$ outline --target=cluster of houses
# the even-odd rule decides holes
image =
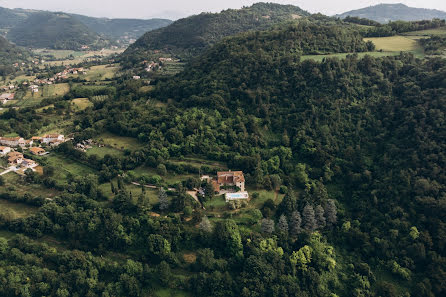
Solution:
[[[21,147],[23,148],[32,146],[33,144],[38,142],[49,145],[54,146],[56,146],[66,141],[64,135],[58,134],[48,134],[42,137],[32,137],[32,139],[26,140],[24,138],[20,137],[0,137],[0,145],[8,147]]]
[[[224,194],[226,202],[234,201],[247,200],[249,199],[249,195],[247,191],[245,191],[245,180],[244,175],[242,171],[230,171],[217,172],[217,177],[212,179],[209,175],[201,176],[201,180],[205,180],[209,183],[211,183],[215,192],[219,194]]]
[[[165,62],[170,62],[175,61],[171,58],[160,57],[158,60],[160,61],[158,62],[144,60],[143,63],[145,66],[145,70],[146,72],[150,72],[154,71],[159,70],[163,67],[162,66],[161,64]]]
[[[29,86],[33,93],[34,92],[38,92],[38,89],[39,85],[51,85],[58,81],[63,80],[68,78],[68,75],[73,74],[73,75],[80,74],[86,74],[87,72],[84,68],[80,67],[82,68],[68,68],[54,75],[53,77],[49,78],[40,79],[36,79],[32,82],[35,84]],[[29,84],[25,82],[22,84],[26,85]]]
[[[30,169],[34,170],[39,164],[33,160],[25,158],[23,154],[19,152],[13,150],[13,148],[21,147],[23,149],[29,148],[29,152],[34,155],[39,156],[43,155],[48,154],[44,148],[40,147],[32,146],[33,144],[38,142],[43,144],[52,145],[50,146],[58,145],[66,140],[65,139],[64,135],[58,134],[48,134],[42,137],[34,137],[30,140],[26,140],[21,137],[0,137],[0,156],[7,157],[9,166],[26,170],[26,169]]]

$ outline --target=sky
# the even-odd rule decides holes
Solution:
[[[176,19],[203,12],[216,12],[230,8],[239,8],[243,6],[248,6],[261,1],[295,5],[312,13],[320,12],[327,15],[332,15],[381,3],[403,3],[412,7],[439,9],[440,10],[446,11],[446,0],[348,0],[241,0],[140,0],[33,0],[0,0],[0,6],[10,8],[23,8],[55,11],[59,11],[82,14],[90,16],[116,18],[142,18],[144,19],[156,17]]]

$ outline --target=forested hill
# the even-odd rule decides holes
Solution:
[[[97,18],[74,14],[71,15],[86,25],[93,31],[106,36],[116,39],[137,39],[147,32],[166,26],[172,23],[172,20],[162,19],[150,19],[146,20],[134,19],[119,19]]]
[[[301,22],[297,24],[289,24],[282,28],[264,31],[247,32],[224,40],[209,50],[203,55],[193,60],[184,72],[172,80],[176,88],[160,88],[158,96],[167,98],[171,96],[176,97],[181,94],[183,99],[200,102],[204,107],[208,104],[215,106],[220,106],[222,102],[212,102],[216,98],[208,95],[212,93],[212,88],[221,83],[230,89],[237,88],[242,85],[249,89],[267,88],[270,84],[274,85],[271,80],[280,79],[283,71],[279,65],[291,65],[299,63],[300,55],[374,51],[374,46],[371,42],[365,43],[358,31],[348,26],[317,25],[309,22]],[[244,108],[259,108],[258,104],[252,105],[250,101]],[[231,99],[225,98],[233,102],[227,102],[230,106],[237,103]],[[198,95],[203,97],[191,97],[193,95]]]
[[[67,49],[79,49],[84,45],[92,47],[100,47],[106,45],[108,42],[104,40],[96,33],[92,31],[85,25],[73,17],[63,13],[39,12],[34,12],[27,19],[16,26],[9,31],[6,37],[18,45],[22,46],[40,48]]]
[[[0,29],[2,30],[6,30],[11,28],[17,25],[28,17],[28,14],[21,10],[14,10],[1,7],[0,8]]]
[[[201,53],[207,48],[227,36],[234,35],[241,32],[252,30],[263,30],[288,20],[298,19],[309,14],[296,6],[275,4],[269,3],[258,3],[250,7],[246,7],[239,10],[226,10],[219,13],[204,13],[179,20],[164,28],[147,33],[143,36],[124,53],[123,57],[126,62],[134,62],[145,59],[148,54],[158,50],[177,56],[185,57],[194,56]]]
[[[13,64],[24,61],[30,57],[30,54],[24,50],[11,44],[8,40],[0,36],[0,75],[5,75],[13,72],[14,70]]]
[[[430,20],[435,18],[442,19],[446,19],[446,12],[438,10],[432,9],[417,8],[409,7],[405,5],[400,3],[401,4],[381,4],[360,9],[356,10],[349,11],[336,16],[343,18],[349,16],[354,17],[358,17],[373,20],[382,23],[386,23],[390,21],[399,21],[397,20],[407,21]]]

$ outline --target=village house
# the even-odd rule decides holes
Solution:
[[[34,160],[28,159],[26,159],[26,158],[22,160],[21,166],[27,168],[32,168],[30,169],[37,167],[38,165]]]
[[[49,144],[57,144],[61,143],[65,141],[65,139],[64,135],[58,134],[49,134],[42,137],[42,143]]]
[[[46,152],[43,148],[37,147],[31,147],[29,150],[32,154],[40,156],[45,154]]]
[[[4,146],[0,146],[0,155],[3,156],[4,156],[11,152],[11,148],[9,147]]]
[[[24,159],[23,154],[22,154],[18,152],[10,152],[8,155],[8,164],[11,166],[21,165]]]
[[[217,172],[217,182],[220,188],[224,186],[234,186],[239,188],[241,192],[245,192],[245,179],[242,171],[227,171],[225,172]]]
[[[40,137],[34,136],[36,137],[32,137],[33,142],[41,142],[42,141],[42,137]]]
[[[142,77],[138,76],[133,76],[133,77],[134,80],[138,80]]]
[[[15,94],[13,93],[7,93],[0,95],[0,101],[2,104],[6,104],[8,100],[13,100],[15,96]]]
[[[25,141],[23,138],[19,137],[0,137],[0,144],[5,146],[14,147],[21,146],[25,146]]]

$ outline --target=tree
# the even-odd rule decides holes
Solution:
[[[279,219],[277,226],[280,231],[287,233],[289,228],[286,216],[283,214],[282,214]]]
[[[169,241],[164,238],[160,235],[156,234],[150,234],[148,238],[148,248],[151,254],[164,258],[168,256],[169,255],[171,251],[171,247]]]
[[[317,227],[316,223],[314,210],[312,206],[309,204],[307,204],[304,208],[302,215],[303,228],[307,231],[309,232],[313,232]]]
[[[317,228],[320,229],[324,228],[326,225],[326,219],[324,216],[324,210],[322,206],[320,205],[318,205],[315,209],[315,217]]]
[[[290,229],[290,233],[292,236],[296,236],[303,231],[301,227],[302,221],[300,213],[296,209],[291,215],[289,227]]]
[[[263,233],[272,234],[275,230],[275,225],[274,221],[270,219],[264,218],[261,222],[261,229]]]
[[[159,164],[157,167],[157,173],[162,176],[166,176],[167,174],[167,170],[165,165],[163,164]]]
[[[0,186],[3,186],[5,184],[4,177],[2,176],[0,176]]]
[[[325,212],[326,220],[328,225],[335,225],[337,221],[337,211],[336,207],[335,202],[333,199],[329,199],[325,205]]]
[[[284,214],[288,215],[292,213],[296,210],[298,205],[296,196],[294,192],[295,191],[290,190],[284,197],[281,203],[279,204],[278,209],[279,214]]]
[[[204,216],[202,219],[202,220],[199,225],[199,229],[203,231],[204,232],[208,233],[212,232],[212,230],[213,228],[211,223],[207,217],[208,216]]]
[[[233,257],[243,257],[243,246],[241,240],[241,236],[237,224],[232,220],[225,220],[217,223],[216,227],[214,231],[215,242],[216,246],[220,247],[219,250],[223,252],[226,256]]]
[[[114,185],[113,181],[110,181],[111,188],[111,192],[114,194],[116,194],[116,189]]]
[[[162,212],[163,211],[169,208],[169,203],[167,195],[165,189],[161,187],[159,190],[158,196],[159,200],[159,208]]]

